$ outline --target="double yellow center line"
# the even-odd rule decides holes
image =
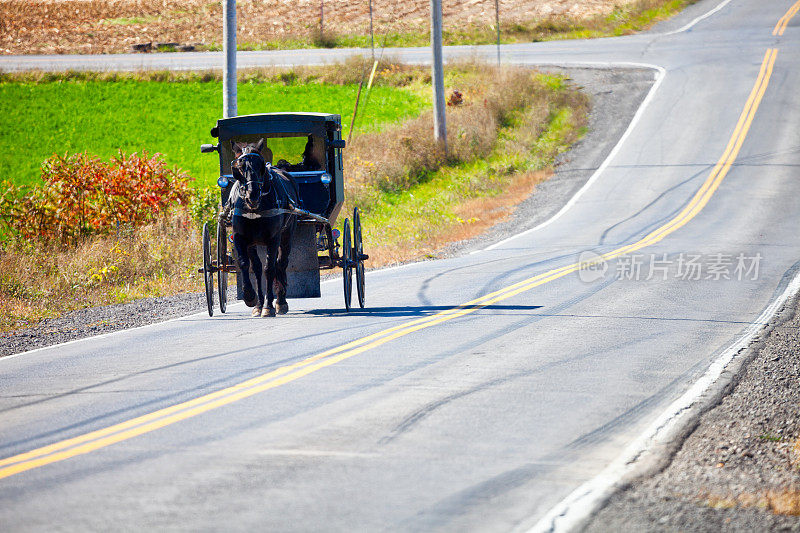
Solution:
[[[740,150],[768,84],[777,55],[777,49],[769,49],[765,54],[757,80],[749,96],[725,151],[702,186],[683,210],[670,221],[636,242],[609,252],[592,261],[575,263],[537,275],[447,310],[386,329],[218,391],[104,428],[0,460],[0,479],[42,466],[90,452],[138,436],[283,385],[414,332],[473,313],[483,308],[595,264],[627,254],[658,242],[688,222],[702,210],[721,183]]]
[[[788,23],[792,18],[800,9],[800,0],[793,5],[785,14],[780,18],[772,32],[772,36],[782,36],[787,27]]]

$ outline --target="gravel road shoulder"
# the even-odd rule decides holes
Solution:
[[[536,225],[558,211],[588,179],[602,162],[624,132],[653,82],[653,72],[646,69],[583,69],[559,69],[592,97],[589,133],[560,159],[555,175],[538,186],[535,192],[519,206],[510,218],[479,237],[448,246],[439,256],[453,256],[481,248]],[[0,335],[0,357],[78,339],[159,322],[203,311],[205,307],[204,295],[199,293],[140,300],[131,303],[78,310],[58,318],[45,320],[37,326]]]
[[[585,528],[591,532],[628,531],[658,532],[777,531],[800,531],[800,365],[800,297],[794,296],[774,318],[759,343],[752,346],[745,357],[749,358],[732,384],[733,390],[699,419],[698,425],[682,445],[666,468],[656,475],[638,481],[614,496]]]

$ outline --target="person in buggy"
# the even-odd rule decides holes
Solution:
[[[289,172],[312,171],[320,170],[321,165],[317,160],[313,153],[314,143],[313,135],[308,135],[307,140],[300,163],[296,164],[291,164],[287,161],[283,159],[279,160],[275,166],[280,169]]]

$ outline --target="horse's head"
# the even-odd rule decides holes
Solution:
[[[258,209],[262,194],[266,192],[266,178],[267,170],[266,163],[261,153],[265,140],[261,139],[256,143],[237,143],[231,140],[231,144],[235,159],[232,163],[232,173],[235,179],[243,185],[245,190],[244,198],[246,206],[252,210]]]

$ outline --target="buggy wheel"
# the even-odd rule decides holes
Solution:
[[[228,278],[227,239],[227,228],[222,222],[218,222],[217,231],[217,266],[218,280],[217,280],[220,310],[223,315],[226,311],[227,298]]]
[[[208,223],[204,223],[202,234],[203,260],[203,272],[207,304],[209,316],[213,316],[213,275],[211,255],[211,246],[208,225]]]
[[[355,207],[353,214],[353,252],[355,267],[356,287],[359,306],[365,308],[365,278],[363,246],[361,232],[360,213],[358,207]]]
[[[343,278],[344,298],[346,310],[349,311],[351,307],[352,279],[353,251],[351,241],[350,224],[347,217],[344,222],[342,235],[343,239],[342,244],[342,260]]]

